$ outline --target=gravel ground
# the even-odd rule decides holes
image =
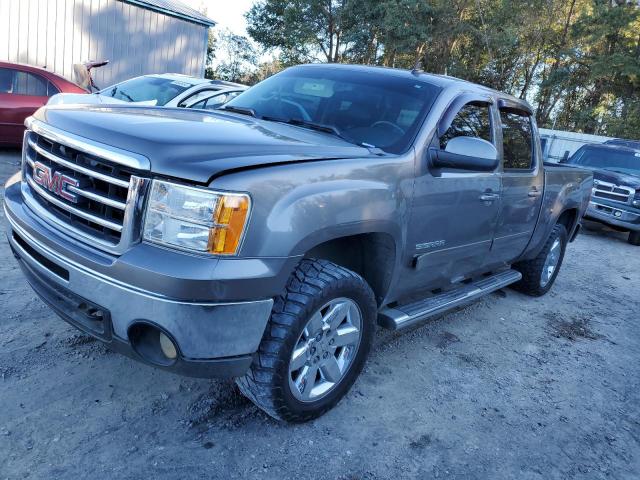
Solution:
[[[640,297],[640,249],[626,244],[624,235],[599,227],[580,236],[568,251],[554,290],[541,299],[533,299],[509,290],[498,292],[469,307],[444,316],[403,335],[380,332],[365,371],[347,397],[324,417],[303,425],[285,425],[273,421],[240,396],[232,382],[185,379],[137,363],[113,353],[57,318],[29,289],[9,251],[2,226],[0,252],[0,479],[7,478],[262,478],[372,479],[403,478],[491,479],[636,479],[640,477]],[[0,178],[3,182],[18,166],[17,151],[0,151]]]

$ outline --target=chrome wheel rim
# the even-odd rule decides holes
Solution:
[[[548,253],[543,267],[541,279],[540,283],[541,287],[546,287],[552,279],[555,272],[558,266],[560,258],[561,250],[561,241],[558,237],[553,243]]]
[[[295,398],[303,402],[314,402],[327,395],[337,386],[347,373],[357,353],[360,344],[362,332],[362,315],[358,306],[353,300],[346,298],[337,298],[325,304],[310,317],[295,345],[289,363],[289,386]]]

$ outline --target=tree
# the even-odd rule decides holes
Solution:
[[[218,33],[216,44],[216,54],[219,62],[213,73],[214,78],[235,82],[239,82],[253,71],[257,62],[257,56],[254,47],[251,42],[247,37],[235,34],[228,30],[223,30]]]
[[[344,12],[346,0],[264,0],[253,5],[246,15],[248,26],[247,31],[252,38],[266,49],[280,49],[285,60],[291,63],[296,63],[314,60],[320,58],[328,63],[341,61],[345,46],[343,35]]]
[[[530,101],[535,106],[538,123],[544,126],[616,136],[640,137],[640,3],[636,0],[273,0],[260,0],[246,15],[249,35],[265,50],[278,51],[283,66],[310,61],[347,62],[411,68],[419,61],[425,71],[456,76],[504,91]]]
[[[212,28],[208,28],[208,36],[206,56],[205,65],[205,78],[213,79],[215,74],[214,71],[213,62],[215,58],[216,44],[216,36]]]

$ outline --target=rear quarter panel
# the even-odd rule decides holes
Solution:
[[[594,177],[590,171],[576,168],[545,165],[545,184],[543,200],[539,219],[529,245],[522,259],[528,259],[536,257],[544,245],[551,231],[564,211],[574,209],[578,210],[578,222],[583,217],[589,202]],[[572,232],[568,232],[570,236]]]

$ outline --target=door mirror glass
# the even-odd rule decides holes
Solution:
[[[456,137],[448,141],[444,150],[432,149],[432,165],[437,168],[443,168],[458,169],[476,171],[492,171],[496,169],[499,163],[497,150],[491,142],[475,137]]]
[[[483,139],[475,137],[462,136],[460,137],[456,137],[448,141],[446,146],[445,151],[453,154],[481,158],[489,160],[497,161],[498,157],[497,150],[493,144]]]

